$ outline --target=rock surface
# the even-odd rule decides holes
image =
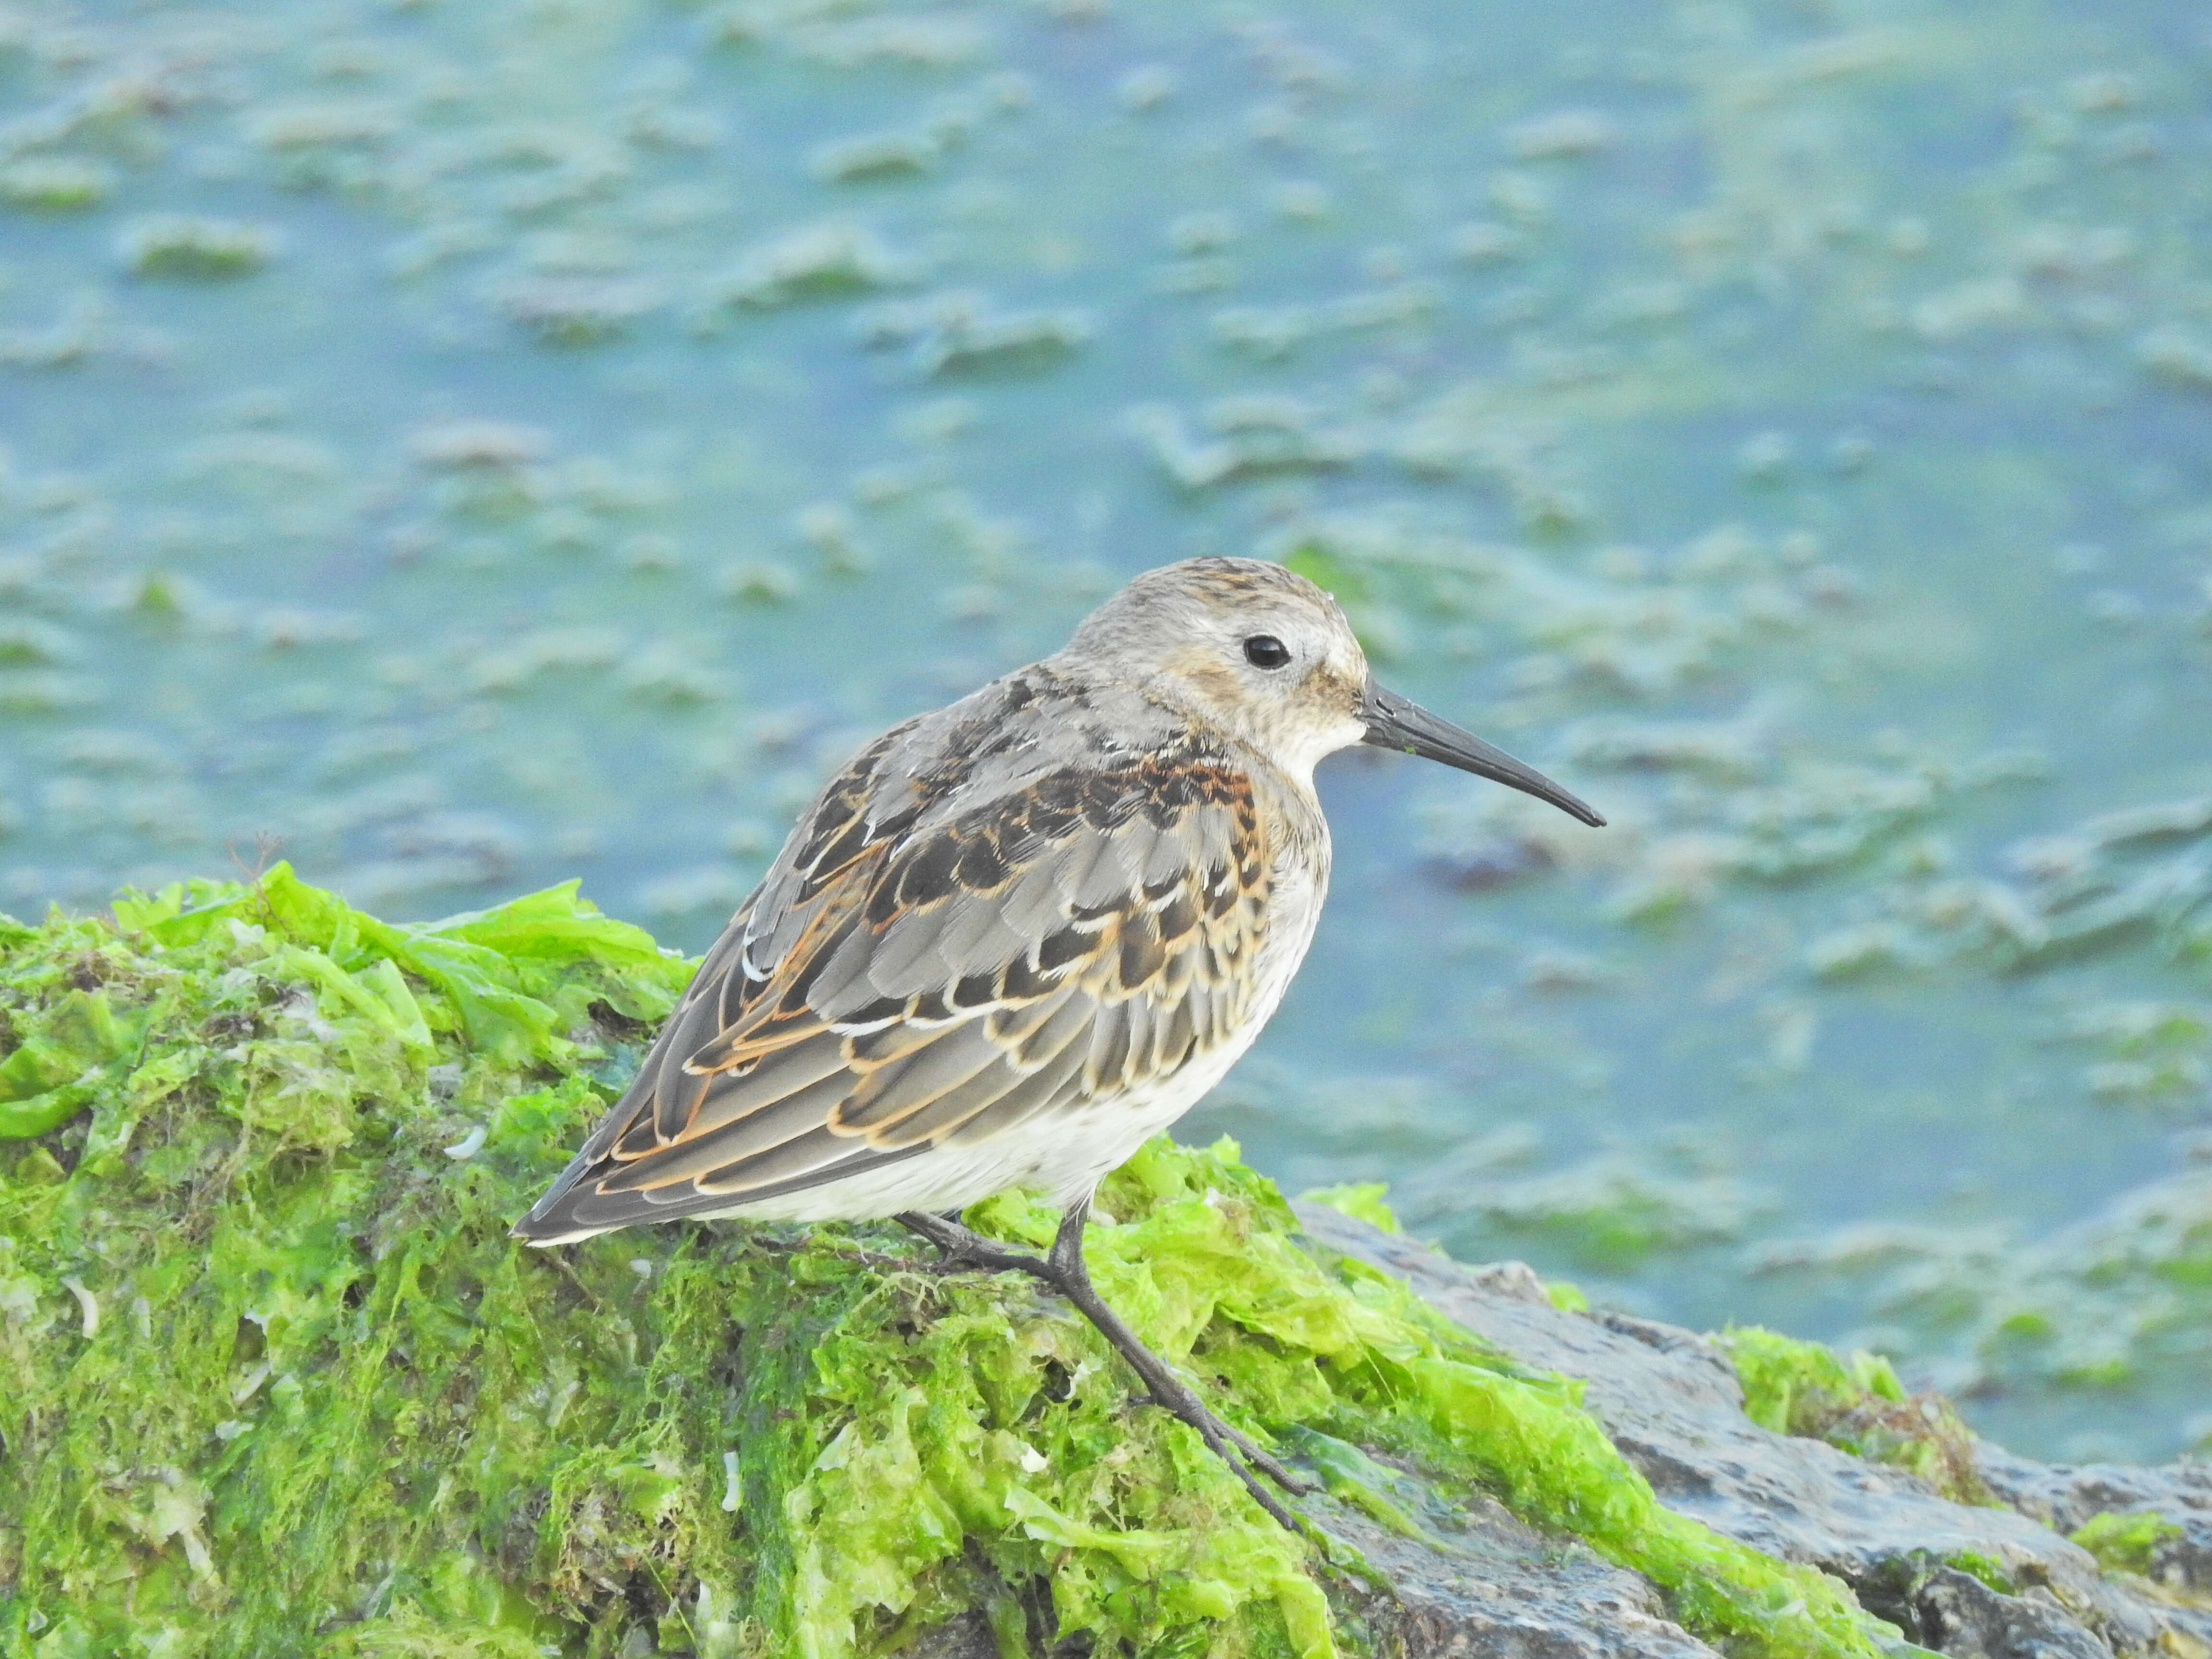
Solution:
[[[1492,1500],[1478,1497],[1451,1522],[1430,1524],[1418,1538],[1394,1534],[1354,1511],[1323,1500],[1307,1507],[1332,1538],[1354,1545],[1381,1579],[1357,1609],[1377,1653],[1417,1656],[1498,1656],[1498,1659],[1607,1659],[1622,1655],[1650,1656],[1650,1659],[1697,1659],[1717,1651],[1671,1620],[1658,1591],[1639,1575],[1613,1566],[1581,1545],[1566,1545],[1528,1528]]]
[[[2212,1656],[2212,1467],[2054,1468],[1978,1445],[1978,1472],[2007,1508],[1949,1502],[1909,1473],[1859,1459],[1820,1441],[1773,1432],[1749,1420],[1735,1369],[1705,1339],[1683,1329],[1619,1315],[1560,1311],[1525,1265],[1473,1268],[1316,1203],[1298,1205],[1299,1218],[1312,1241],[1402,1278],[1437,1310],[1527,1364],[1583,1380],[1588,1406],[1665,1504],[1745,1544],[1834,1574],[1912,1643],[1961,1659],[2121,1659],[2137,1655]],[[1669,1656],[1708,1650],[1651,1612],[1659,1598],[1628,1573],[1566,1595],[1572,1575],[1550,1561],[1534,1594],[1510,1572],[1459,1564],[1498,1547],[1480,1521],[1480,1541],[1444,1547],[1395,1537],[1369,1558],[1389,1577],[1395,1604],[1373,1620],[1405,1656],[1540,1653]],[[2106,1573],[2088,1551],[2062,1535],[2099,1513],[2155,1511],[2180,1530],[2158,1545],[2148,1577]],[[1480,1579],[1479,1593],[1438,1596],[1433,1586]]]
[[[1329,1498],[1308,1498],[1303,1506],[1334,1540],[1356,1548],[1375,1578],[1356,1589],[1346,1608],[1374,1654],[1407,1659],[1718,1659],[1717,1651],[1668,1619],[1660,1593],[1643,1577],[1606,1563],[1586,1547],[1539,1533],[1519,1522],[1493,1500],[1479,1495],[1449,1519],[1431,1513],[1419,1537],[1402,1536]],[[986,1615],[972,1611],[933,1631],[902,1650],[902,1659],[1001,1659]],[[1073,1645],[1046,1650],[1056,1659],[1082,1650]]]

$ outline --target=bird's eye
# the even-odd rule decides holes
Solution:
[[[1277,669],[1291,662],[1291,653],[1279,638],[1267,635],[1256,635],[1245,639],[1243,643],[1243,655],[1252,665],[1263,669]]]

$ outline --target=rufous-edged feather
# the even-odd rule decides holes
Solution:
[[[1065,733],[1082,727],[1079,693],[1041,665],[875,741],[823,788],[761,885],[715,945],[622,1098],[518,1232],[544,1242],[671,1215],[741,1210],[745,1195],[842,1180],[954,1139],[970,1148],[1049,1115],[1103,1110],[1234,1036],[1242,1023],[1273,865],[1246,757],[1188,726],[1166,722],[1154,746],[1071,759]],[[933,719],[941,728],[917,757],[911,738]],[[979,724],[978,704],[991,736],[963,748]]]

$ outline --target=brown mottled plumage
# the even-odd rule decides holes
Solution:
[[[1085,695],[1047,665],[1018,672],[954,708],[896,728],[865,749],[823,791],[766,881],[717,944],[621,1103],[592,1137],[553,1202],[532,1212],[532,1233],[577,1234],[684,1213],[854,1214],[957,1206],[1009,1184],[991,1145],[1041,1112],[1073,1112],[1118,1099],[1247,1036],[1277,860],[1321,834],[1318,816],[1273,802],[1286,819],[1272,836],[1262,828],[1259,785],[1230,745],[1189,730],[1112,750],[1094,742],[1121,699]],[[985,1149],[951,1181],[919,1173],[867,1183],[881,1199],[855,1206],[850,1183],[933,1150]],[[1071,735],[1091,754],[1086,764],[1059,757]]]
[[[1329,841],[1310,776],[1322,755],[1361,741],[1409,749],[1525,788],[1595,823],[1596,814],[1536,773],[1374,685],[1358,644],[1333,599],[1279,565],[1200,558],[1145,574],[1087,618],[1062,652],[879,736],[824,787],[707,958],[624,1095],[515,1233],[541,1245],[684,1215],[812,1219],[896,1216],[962,1261],[1040,1273],[1101,1325],[1160,1401],[1206,1437],[1273,1514],[1289,1518],[1244,1465],[1294,1486],[1287,1473],[1217,1419],[1098,1302],[1081,1267],[1081,1223],[1096,1182],[1217,1083],[1272,1014],[1310,942],[1328,876]],[[1006,1252],[942,1216],[1016,1184],[1046,1187],[1066,1206],[1061,1240],[1045,1259]]]

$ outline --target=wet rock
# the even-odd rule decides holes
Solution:
[[[1429,1505],[1419,1537],[1394,1532],[1345,1504],[1315,1497],[1303,1506],[1335,1543],[1340,1559],[1356,1549],[1365,1570],[1341,1577],[1335,1598],[1340,1632],[1359,1644],[1352,1650],[1407,1659],[1713,1659],[1717,1651],[1668,1619],[1660,1593],[1644,1577],[1610,1565],[1585,1547],[1528,1528],[1493,1499],[1477,1494],[1462,1510]],[[998,1659],[1000,1653],[985,1613],[973,1609],[921,1635],[902,1652],[914,1659]]]
[[[1618,1314],[1565,1312],[1553,1307],[1536,1276],[1517,1264],[1475,1269],[1319,1205],[1300,1204],[1297,1213],[1313,1241],[1403,1278],[1432,1306],[1525,1363],[1584,1380],[1587,1405],[1666,1505],[1761,1551],[1818,1567],[1847,1582],[1870,1611],[1898,1626],[1907,1640],[1960,1659],[2039,1659],[2212,1653],[2212,1611],[2181,1604],[2201,1588],[2212,1553],[2212,1470],[2184,1464],[2164,1469],[2047,1468],[1986,1446],[1977,1447],[1977,1471],[2006,1507],[1973,1507],[1945,1500],[1915,1475],[1853,1456],[1817,1440],[1775,1433],[1748,1419],[1735,1370],[1713,1345],[1690,1331]],[[2156,1511],[2177,1528],[2152,1557],[2153,1581],[2103,1571],[2095,1558],[2060,1532],[2113,1511]],[[1675,1650],[1615,1637],[1607,1652],[1672,1652]],[[1479,1644],[1408,1648],[1407,1653],[1491,1652]]]
[[[2195,1521],[2212,1522],[2212,1465],[2184,1463],[2158,1468],[2104,1464],[2051,1467],[2019,1457],[1985,1442],[1977,1445],[1977,1470],[1989,1487],[2009,1506],[2069,1533],[2100,1514],[2154,1511],[2184,1527]]]
[[[1355,1581],[1349,1611],[1364,1624],[1375,1651],[1418,1659],[1477,1655],[1496,1659],[1694,1659],[1717,1651],[1668,1618],[1660,1593],[1641,1576],[1609,1565],[1588,1548],[1535,1532],[1493,1501],[1478,1496],[1455,1521],[1426,1528],[1419,1538],[1400,1535],[1340,1505],[1319,1498],[1307,1505],[1334,1539],[1356,1546],[1377,1578],[1369,1585]]]
[[[2008,1505],[2069,1534],[2100,1516],[2156,1515],[2172,1529],[2150,1547],[2145,1576],[2178,1594],[2212,1599],[2212,1465],[2188,1462],[2152,1468],[2119,1465],[2047,1466],[2021,1458],[1986,1443],[1977,1443],[1976,1470],[1986,1486]]]
[[[971,1610],[917,1636],[902,1651],[911,1659],[1000,1659],[1000,1650],[986,1615],[981,1610]]]
[[[1917,1584],[1911,1601],[1898,1609],[1909,1621],[1904,1626],[1909,1637],[1946,1654],[1976,1659],[2104,1659],[2112,1650],[2086,1631],[2046,1589],[2033,1589],[2021,1597],[2001,1594],[1966,1572],[1945,1566],[1929,1574]]]

